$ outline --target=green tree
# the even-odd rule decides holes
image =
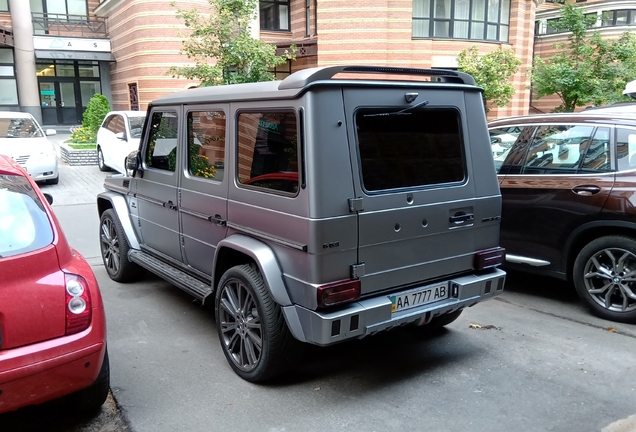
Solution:
[[[561,99],[561,104],[553,111],[564,112],[573,112],[576,107],[590,104],[601,105],[626,99],[622,94],[625,84],[636,77],[636,36],[628,32],[623,33],[618,39],[604,40],[598,31],[589,31],[596,21],[596,15],[586,17],[581,8],[571,4],[566,4],[560,8],[561,18],[554,24],[555,30],[568,32],[567,42],[558,43],[553,46],[559,52],[545,61],[537,55],[534,60],[531,75],[532,86],[537,98],[555,94]]]
[[[459,69],[471,75],[475,78],[476,84],[484,89],[483,96],[485,108],[488,112],[488,102],[500,107],[507,105],[510,101],[515,91],[513,83],[510,81],[510,77],[518,71],[521,64],[520,60],[516,58],[514,52],[510,49],[499,48],[481,56],[478,49],[475,45],[468,49],[461,51],[458,57],[458,63]]]
[[[182,42],[182,51],[196,65],[181,67],[171,67],[167,73],[173,76],[201,80],[201,86],[209,86],[250,82],[270,81],[275,78],[269,69],[295,58],[295,46],[281,55],[276,55],[276,46],[252,38],[250,34],[250,24],[256,16],[258,0],[208,0],[212,10],[208,18],[194,9],[186,10],[178,9],[177,17],[184,20],[186,28],[190,30],[190,36]],[[210,64],[211,60],[217,61],[214,65]]]

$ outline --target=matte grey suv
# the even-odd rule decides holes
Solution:
[[[408,324],[442,327],[456,319],[463,309],[502,293],[506,273],[496,267],[503,261],[503,250],[498,247],[501,199],[491,156],[481,92],[469,75],[452,71],[379,67],[337,66],[302,70],[281,81],[193,89],[159,98],[150,105],[139,149],[127,159],[131,177],[109,177],[97,201],[101,219],[100,240],[104,264],[111,278],[121,282],[135,279],[143,266],[204,302],[214,301],[218,334],[228,362],[239,376],[252,382],[261,381],[279,375],[293,362],[303,342],[324,346]]]

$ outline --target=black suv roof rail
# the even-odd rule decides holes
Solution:
[[[379,74],[414,75],[418,75],[436,77],[442,82],[447,82],[470,85],[476,85],[474,78],[470,74],[447,69],[426,69],[399,67],[377,66],[347,66],[340,65],[336,66],[331,66],[310,68],[298,71],[284,79],[279,86],[279,90],[296,89],[303,88],[313,82],[332,79],[335,74],[342,73]]]

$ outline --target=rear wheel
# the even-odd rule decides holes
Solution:
[[[81,411],[93,412],[99,409],[107,399],[109,390],[110,374],[108,351],[106,351],[100,372],[96,380],[92,385],[69,396],[69,398],[73,406],[79,407]]]
[[[575,287],[580,297],[596,315],[609,320],[630,323],[636,323],[636,239],[624,236],[604,236],[592,241],[581,250],[576,259],[573,269],[573,276]]]
[[[52,179],[47,180],[46,183],[48,184],[55,185],[59,183],[59,173],[58,176]]]
[[[128,260],[128,252],[130,248],[120,221],[112,209],[107,209],[102,215],[100,221],[100,246],[103,263],[108,274],[111,279],[118,282],[127,282],[137,279],[142,273],[141,267]]]
[[[101,172],[102,171],[109,171],[110,169],[106,164],[105,166],[103,154],[101,147],[98,147],[97,150],[98,166]]]
[[[260,382],[280,375],[291,367],[300,354],[300,344],[291,334],[284,319],[280,306],[272,299],[256,266],[246,264],[231,268],[224,274],[219,283],[215,300],[215,315],[218,332],[223,351],[230,365],[239,376],[250,382]]]

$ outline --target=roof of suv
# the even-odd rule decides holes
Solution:
[[[559,123],[608,123],[632,126],[636,126],[636,117],[625,113],[584,111],[586,112],[568,113],[556,113],[509,117],[493,120],[488,123],[489,127],[505,126],[511,124],[518,124],[522,123],[526,124]]]
[[[189,103],[203,103],[212,100],[220,102],[225,101],[256,100],[290,98],[295,97],[313,85],[341,85],[345,83],[353,85],[377,85],[379,81],[392,85],[407,85],[411,86],[415,83],[423,85],[431,85],[437,87],[453,85],[456,89],[458,85],[477,91],[482,91],[475,84],[473,77],[468,74],[451,70],[410,68],[375,66],[329,66],[323,67],[310,68],[295,72],[281,81],[275,81],[192,88],[161,97],[153,101],[152,105],[182,104]],[[399,80],[394,77],[398,75],[402,75],[426,77],[433,77],[438,81],[427,81]],[[337,74],[364,74],[365,79],[332,79]],[[384,79],[368,79],[367,75],[385,74]],[[388,77],[394,79],[389,82]]]

